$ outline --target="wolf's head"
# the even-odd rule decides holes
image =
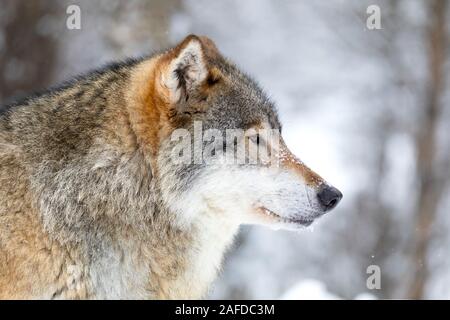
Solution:
[[[190,35],[175,48],[156,57],[152,64],[151,91],[140,98],[147,100],[146,116],[154,126],[147,128],[148,143],[154,156],[154,175],[157,179],[164,204],[174,213],[175,223],[184,226],[205,215],[238,223],[261,224],[277,228],[294,229],[311,224],[317,218],[334,208],[342,198],[342,194],[311,170],[289,151],[281,136],[282,129],[274,106],[255,82],[230,62],[221,56],[213,42],[207,38]]]

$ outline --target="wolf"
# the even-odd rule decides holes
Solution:
[[[170,160],[177,143],[172,136],[176,130],[194,131],[194,123],[201,122],[204,129],[215,129],[221,132],[229,129],[282,130],[274,104],[251,78],[222,56],[213,41],[203,36],[189,35],[175,47],[149,56],[113,64],[74,79],[58,87],[5,107],[0,116],[0,299],[193,299],[205,297],[220,268],[224,254],[242,224],[260,224],[276,229],[300,230],[335,207],[343,195],[310,169],[290,152],[282,138],[271,150],[277,160],[276,166],[263,162],[248,164],[176,162]],[[272,146],[256,133],[245,144]],[[233,148],[224,145],[222,156]]]

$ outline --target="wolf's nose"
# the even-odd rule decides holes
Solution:
[[[322,186],[317,195],[320,203],[324,210],[328,211],[334,208],[339,203],[343,196],[341,192],[337,189],[333,187],[327,185],[323,185],[325,186]]]

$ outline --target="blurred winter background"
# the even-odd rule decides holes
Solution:
[[[344,199],[338,209],[302,233],[276,232],[257,227],[243,228],[234,247],[227,256],[223,272],[211,292],[210,298],[450,298],[450,215],[450,142],[449,37],[450,5],[445,0],[361,1],[278,1],[272,0],[222,1],[192,0],[115,1],[111,0],[67,1],[35,0],[0,0],[0,104],[56,83],[109,61],[139,55],[170,46],[190,33],[207,35],[214,40],[223,53],[256,78],[277,103],[284,126],[287,143],[295,153],[314,169],[343,191]],[[66,29],[67,6],[76,3],[81,9],[81,30]],[[369,30],[366,25],[368,5],[377,4],[381,10],[381,30]],[[370,290],[366,285],[367,269],[371,264],[381,268],[381,289]]]

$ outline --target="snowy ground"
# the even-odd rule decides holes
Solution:
[[[328,291],[326,285],[318,280],[310,279],[306,279],[299,282],[289,289],[282,295],[281,295],[280,299],[285,300],[334,300],[343,299]],[[377,298],[370,293],[361,293],[354,297],[355,300],[374,300]]]

